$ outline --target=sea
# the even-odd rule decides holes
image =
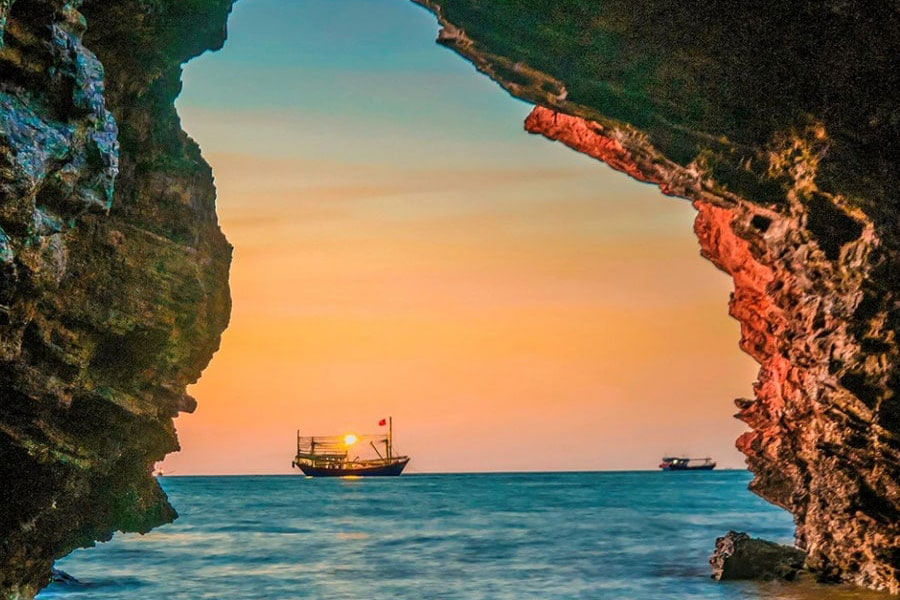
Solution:
[[[707,562],[716,538],[731,529],[787,544],[792,540],[792,517],[746,490],[751,475],[743,471],[706,472],[610,472],[406,475],[394,478],[314,479],[297,476],[166,477],[159,479],[181,517],[145,535],[117,534],[111,542],[76,551],[56,564],[81,584],[51,584],[38,599],[227,600],[351,599],[355,600],[688,599],[733,599],[830,600],[884,597],[843,587],[803,583],[713,582]]]

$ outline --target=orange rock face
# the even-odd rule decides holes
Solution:
[[[728,193],[708,177],[699,163],[682,167],[661,157],[642,135],[626,127],[613,127],[538,106],[526,120],[525,129],[563,143],[641,181],[655,183],[666,194],[690,199],[698,212],[694,226],[703,256],[734,278],[734,290],[728,308],[741,327],[740,347],[760,364],[754,399],[737,399],[738,417],[751,428],[736,441],[755,477],[750,486],[754,493],[794,513],[797,545],[808,552],[808,566],[824,579],[841,579],[896,593],[900,592],[900,449],[896,422],[890,418],[891,385],[896,357],[885,315],[873,309],[869,282],[879,262],[880,241],[869,218],[841,207],[840,200],[815,191],[809,172],[791,163],[796,185],[788,194],[788,206],[777,210]],[[833,244],[810,230],[823,202],[831,220],[860,234]],[[786,144],[793,149],[805,143],[799,138]]]

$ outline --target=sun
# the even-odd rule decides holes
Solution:
[[[351,446],[357,442],[358,440],[357,436],[351,433],[344,436],[344,444],[347,446]]]

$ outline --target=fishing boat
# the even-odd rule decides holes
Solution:
[[[716,463],[711,458],[663,457],[661,462],[659,468],[666,471],[682,471],[705,470],[712,470],[716,467]]]
[[[396,455],[393,447],[392,426],[392,418],[379,420],[379,426],[388,426],[387,434],[371,434],[365,435],[347,434],[343,436],[301,436],[298,429],[296,454],[291,466],[297,468],[307,476],[316,477],[381,476],[399,476],[410,460],[409,456]],[[378,458],[362,458],[354,451],[357,445],[365,442],[375,453]]]

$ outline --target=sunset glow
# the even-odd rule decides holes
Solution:
[[[176,420],[182,448],[162,466],[177,473],[288,473],[296,428],[308,436],[371,428],[384,413],[393,415],[396,452],[413,457],[407,472],[446,471],[655,468],[663,454],[714,455],[724,467],[743,465],[732,445],[743,426],[732,418],[732,398],[750,395],[756,365],[738,350],[739,327],[726,313],[731,281],[698,255],[691,206],[561,146],[523,132],[521,123],[530,110],[434,41],[437,25],[425,11],[403,2],[290,3],[258,0],[236,4],[227,47],[189,63],[179,109],[186,130],[199,142],[216,175],[220,221],[235,250],[231,281],[234,310],[220,349],[192,393],[200,403],[196,412]]]

